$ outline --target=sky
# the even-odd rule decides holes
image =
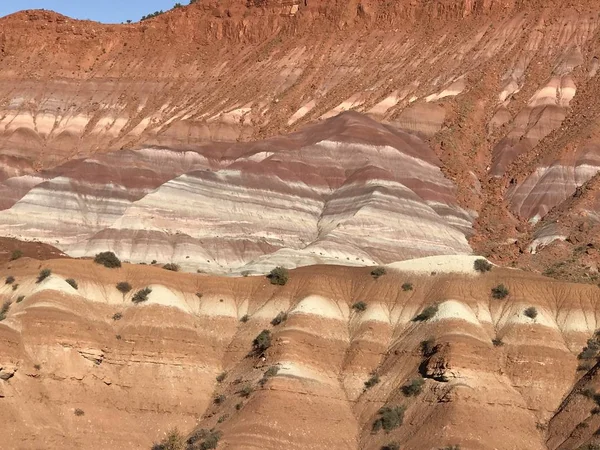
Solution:
[[[137,21],[143,16],[154,11],[171,9],[177,1],[185,5],[190,2],[186,0],[15,0],[0,0],[0,17],[25,9],[43,9],[52,10],[72,18],[93,20],[105,23],[120,23],[128,20]]]

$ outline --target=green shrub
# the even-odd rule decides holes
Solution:
[[[227,397],[223,394],[218,394],[220,395],[215,396],[213,400],[214,403],[218,405],[219,405],[225,402],[226,398]]]
[[[502,299],[508,296],[509,292],[508,288],[507,288],[502,284],[499,285],[491,289],[491,293],[493,298],[498,299]]]
[[[267,276],[270,280],[271,284],[275,285],[279,285],[283,286],[288,282],[289,276],[289,270],[279,266],[271,270],[271,271]]]
[[[201,429],[197,430],[187,439],[188,449],[192,449],[209,450],[217,448],[217,446],[221,436],[221,432],[217,430],[209,430]],[[200,445],[196,445],[199,443],[200,441]]]
[[[581,391],[580,390],[580,394],[588,398],[593,399],[596,394],[596,391],[592,388],[588,388],[590,387],[586,388]]]
[[[95,263],[102,265],[108,268],[121,268],[121,262],[114,252],[110,251],[105,251],[107,252],[102,252],[96,255],[94,259]]]
[[[227,376],[227,372],[223,371],[225,372],[220,373],[216,378],[216,381],[220,383],[224,381],[225,380]]]
[[[244,323],[248,322],[248,321],[250,317],[248,314],[246,314],[240,318],[240,321]]]
[[[238,402],[235,406],[235,409],[239,411],[240,410],[242,409],[243,405],[243,404],[241,401],[239,404]]]
[[[496,338],[492,339],[492,342],[495,347],[499,347],[504,345],[503,341],[499,338]]]
[[[40,283],[51,275],[51,270],[46,268],[47,269],[42,269],[39,273],[37,279],[37,283]]]
[[[416,378],[409,383],[405,385],[401,388],[402,392],[405,396],[409,397],[413,396],[414,397],[418,396],[422,391],[425,381],[421,378]]]
[[[400,447],[398,443],[394,441],[393,441],[381,447],[381,450],[400,450]]]
[[[65,280],[65,282],[69,284],[72,287],[77,290],[78,290],[78,286],[77,282],[72,278],[70,278]]]
[[[120,320],[123,317],[121,312],[118,312],[116,313],[112,316],[112,318],[114,321]]]
[[[538,313],[535,307],[529,307],[524,311],[524,315],[532,319],[534,319],[537,317]]]
[[[253,341],[253,348],[256,353],[261,353],[267,350],[271,345],[271,332],[268,330],[263,330]]]
[[[16,303],[18,303],[22,302],[25,298],[25,297],[26,296],[22,295],[18,297],[16,301]]]
[[[436,345],[434,339],[430,338],[426,340],[425,340],[420,343],[421,351],[423,355],[423,356],[428,357],[434,354],[436,350]]]
[[[283,312],[280,312],[270,323],[274,326],[280,325],[282,322],[286,321],[288,317],[287,313]]]
[[[249,385],[245,385],[239,392],[240,396],[244,398],[248,398],[252,393],[253,392],[253,388]]]
[[[460,450],[460,446],[458,445],[449,445],[439,449],[440,450]]]
[[[12,252],[10,259],[12,261],[16,260],[22,257],[23,256],[23,252],[21,250],[17,249]]]
[[[370,274],[375,279],[377,279],[382,276],[386,274],[387,272],[385,268],[386,267],[378,266],[373,269]]]
[[[402,285],[402,290],[405,291],[412,291],[413,289],[413,284],[407,282]]]
[[[380,379],[378,375],[376,374],[372,374],[370,378],[366,381],[364,383],[365,389],[369,389],[371,388],[380,382]]]
[[[185,450],[186,447],[184,438],[176,427],[168,432],[167,436],[158,444],[153,444],[152,450]]]
[[[7,314],[10,309],[11,305],[11,302],[8,300],[3,303],[1,308],[0,309],[0,321],[4,320],[5,319]]]
[[[125,295],[126,294],[132,290],[132,286],[126,281],[123,281],[116,284],[116,288],[123,294]]]
[[[360,301],[353,304],[352,307],[353,310],[359,312],[363,312],[367,309],[367,305],[364,301]]]
[[[478,259],[474,261],[474,269],[479,272],[482,273],[486,272],[491,271],[492,267],[493,267],[491,263],[490,263],[485,259]]]
[[[586,347],[583,348],[581,353],[578,355],[578,359],[590,360],[596,358],[600,349],[600,331],[596,330],[592,338],[588,339]]]
[[[394,407],[385,407],[381,408],[378,412],[379,417],[374,421],[372,428],[374,433],[383,428],[387,432],[388,432],[402,425],[405,411],[407,407],[401,406]]]
[[[225,415],[220,416],[217,421],[218,424],[219,422],[219,424],[224,422],[229,416],[228,414],[223,414]]]
[[[13,276],[8,276],[5,280],[5,284],[10,284],[14,283],[15,279]]]
[[[180,266],[174,263],[168,263],[164,265],[163,264],[163,269],[171,271],[177,272],[180,270]]]
[[[12,285],[12,290],[15,291],[18,289],[19,285],[20,284],[16,283]]]
[[[77,416],[83,416],[85,413],[82,409],[78,408],[77,407],[74,411],[74,414]]]
[[[145,287],[134,294],[132,298],[132,302],[137,304],[148,300],[148,297],[152,290],[150,287]]]
[[[157,260],[152,260],[150,264],[153,265],[157,264]]]
[[[270,366],[265,372],[261,380],[259,380],[259,385],[263,386],[267,383],[269,379],[275,376],[276,376],[279,371],[279,367],[277,366]]]
[[[427,307],[423,310],[423,311],[413,318],[412,321],[416,322],[417,321],[426,321],[434,317],[435,315],[438,311],[438,305],[431,305]]]

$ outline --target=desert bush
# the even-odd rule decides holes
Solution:
[[[224,381],[225,380],[227,376],[227,372],[225,371],[216,376],[216,381],[220,383]]]
[[[502,284],[499,285],[491,289],[491,293],[493,298],[498,299],[502,299],[508,296],[509,292],[508,288],[507,288]]]
[[[535,307],[529,307],[524,311],[524,315],[532,319],[534,319],[537,317],[538,313]]]
[[[180,266],[174,263],[168,263],[164,265],[163,264],[163,269],[171,271],[177,272],[180,270]]]
[[[34,369],[38,371],[41,370],[41,365],[39,364],[35,364],[34,367]]]
[[[82,409],[78,408],[77,407],[74,411],[74,414],[77,416],[83,416],[85,413]]]
[[[20,284],[16,283],[12,285],[12,290],[15,291],[18,289],[19,285]]]
[[[16,303],[18,303],[22,302],[25,298],[25,297],[26,296],[22,295],[18,297],[16,301]]]
[[[229,416],[228,414],[223,414],[225,415],[220,416],[217,421],[218,424],[219,422],[219,424],[224,422]]]
[[[491,270],[493,266],[485,259],[478,259],[474,261],[474,270],[479,271],[477,272],[483,273]]]
[[[458,445],[449,445],[439,449],[440,450],[460,450],[460,446]]]
[[[263,386],[267,383],[269,379],[275,376],[276,376],[279,371],[279,367],[277,366],[270,366],[265,372],[261,380],[259,380],[259,385]]]
[[[378,412],[379,417],[374,421],[372,428],[373,432],[376,432],[383,428],[387,432],[388,432],[402,425],[404,415],[406,408],[403,406],[397,406],[393,407],[385,407],[381,408]]]
[[[150,264],[153,265],[157,264],[157,260],[152,260]]]
[[[125,295],[126,294],[132,290],[132,286],[126,281],[123,281],[116,284],[116,288],[123,294]]]
[[[378,375],[376,374],[372,374],[368,380],[364,382],[365,389],[369,389],[371,388],[380,382],[380,379]]]
[[[493,340],[492,338],[492,343],[495,347],[499,347],[504,345],[503,341],[499,338],[494,338]]]
[[[13,276],[8,276],[5,280],[5,284],[10,284],[14,283],[15,279]]]
[[[580,422],[580,423],[576,425],[576,429],[584,429],[589,427],[589,424],[586,422]]]
[[[198,297],[197,298],[201,299],[203,296],[204,295],[200,292],[196,292],[196,294],[194,294]]]
[[[248,321],[250,317],[248,314],[246,314],[240,318],[240,321],[244,323],[248,322]]]
[[[199,450],[209,450],[216,449],[218,445],[218,443],[221,437],[221,432],[219,431],[213,430],[215,431],[210,431],[208,435],[204,440],[201,445],[200,444]]]
[[[588,398],[593,399],[596,394],[596,392],[593,388],[589,388],[589,387],[580,391],[580,394]]]
[[[412,291],[413,289],[413,284],[408,282],[407,282],[402,285],[402,290],[405,291]]]
[[[219,405],[225,402],[226,398],[227,397],[223,394],[218,394],[220,395],[215,396],[213,400],[214,403],[218,405]]]
[[[149,295],[152,291],[152,289],[148,287],[145,287],[134,294],[132,298],[132,302],[137,304],[143,302],[147,301]]]
[[[242,271],[241,274],[244,277],[248,277],[250,275],[250,271],[248,270],[244,270],[246,271]]]
[[[11,305],[11,302],[8,300],[3,303],[1,308],[0,309],[0,321],[4,320],[5,319],[7,314],[10,309]]]
[[[380,450],[400,450],[400,447],[398,443],[394,441],[382,446]]]
[[[426,321],[434,317],[435,315],[438,311],[438,305],[431,305],[427,307],[423,310],[423,311],[413,318],[412,321],[416,322],[417,321]]]
[[[110,251],[105,251],[107,252],[102,252],[97,254],[94,259],[95,263],[102,265],[108,268],[121,268],[121,262],[114,252]]]
[[[370,274],[375,279],[377,279],[382,276],[386,274],[387,272],[385,268],[386,267],[378,266],[373,269]]]
[[[240,410],[242,409],[243,405],[243,404],[241,401],[239,404],[238,402],[235,406],[235,409],[239,411]]]
[[[166,437],[159,443],[153,445],[152,450],[185,450],[185,440],[177,428],[173,428],[173,429],[169,431]]]
[[[240,396],[244,398],[248,398],[252,393],[253,392],[253,388],[249,385],[245,385],[239,392]]]
[[[123,317],[121,312],[118,312],[116,313],[112,316],[112,318],[114,321],[120,320]]]
[[[16,260],[22,257],[23,256],[23,252],[21,250],[17,249],[12,252],[10,259],[12,261]]]
[[[430,338],[426,340],[425,340],[420,343],[421,351],[423,355],[423,356],[428,357],[434,354],[436,350],[436,345],[434,339]]]
[[[273,285],[279,285],[283,286],[288,282],[289,276],[289,270],[279,266],[271,270],[267,277]]]
[[[352,305],[352,309],[357,312],[363,312],[367,309],[367,305],[364,301],[360,301],[358,302],[357,302]]]
[[[37,278],[37,283],[40,283],[51,275],[51,270],[47,268],[45,268],[40,271]]]
[[[253,348],[256,353],[261,353],[267,350],[271,345],[271,332],[268,330],[263,330],[253,341]]]
[[[278,313],[278,315],[269,323],[274,326],[280,325],[282,322],[286,321],[288,317],[287,313],[283,312]]]
[[[409,397],[413,396],[414,397],[418,396],[422,391],[423,386],[425,382],[422,378],[418,378],[411,380],[411,382],[405,385],[401,388],[402,392],[405,396]]]
[[[77,290],[78,290],[78,284],[75,279],[71,278],[67,279],[64,281],[69,284],[72,287]]]

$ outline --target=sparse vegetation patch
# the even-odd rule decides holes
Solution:
[[[273,320],[272,318],[271,324],[274,326],[280,325],[283,322],[287,320],[288,316],[286,312],[281,311]]]
[[[409,383],[403,386],[401,389],[404,395],[408,397],[415,397],[419,395],[422,391],[423,386],[425,382],[422,378],[415,378]]]
[[[13,261],[19,259],[23,256],[23,252],[21,250],[17,249],[12,252],[10,260]]]
[[[491,289],[492,297],[496,299],[502,299],[508,296],[509,292],[508,288],[506,288],[503,284],[499,284],[499,285]]]
[[[272,285],[279,285],[283,286],[288,282],[289,276],[289,271],[282,267],[276,267],[267,275]]]
[[[14,283],[15,279],[13,276],[7,276],[7,278],[5,280],[5,284],[10,284]]]
[[[137,304],[148,300],[148,297],[152,290],[150,287],[145,287],[134,294],[132,298],[132,302]]]
[[[377,267],[375,267],[371,272],[371,276],[375,279],[377,279],[382,276],[386,274],[387,272],[385,268],[386,267],[379,266]]]
[[[481,273],[487,272],[492,270],[492,264],[487,261],[488,260],[481,258],[483,259],[479,259],[475,260],[474,265],[474,270],[475,270]]]
[[[11,302],[8,300],[3,303],[1,308],[0,309],[0,321],[3,321],[6,317],[7,314],[10,309],[11,305]]]
[[[366,381],[364,383],[365,389],[369,389],[371,388],[380,382],[380,379],[378,375],[376,374],[372,374],[370,378]]]
[[[374,422],[372,428],[373,432],[377,432],[382,429],[388,432],[402,425],[403,421],[404,415],[406,408],[405,406],[397,406],[393,407],[385,407],[381,408],[378,412],[378,418]]]
[[[116,288],[123,294],[125,295],[126,294],[132,290],[132,286],[126,281],[123,281],[116,284]]]
[[[268,330],[263,330],[253,341],[253,350],[257,353],[261,353],[267,350],[271,345],[271,332]]]
[[[37,283],[40,283],[51,275],[51,270],[46,268],[47,269],[42,269],[39,273],[37,279]]]
[[[75,279],[71,278],[69,278],[64,281],[67,283],[72,287],[77,290],[78,290],[78,284]]]
[[[408,282],[407,282],[402,285],[402,290],[406,292],[407,291],[412,291],[413,289],[413,284]]]
[[[108,268],[121,268],[121,262],[114,252],[110,251],[105,251],[107,252],[102,252],[96,255],[94,259],[95,263],[102,265]]]
[[[181,267],[177,264],[173,263],[168,263],[164,265],[163,264],[163,269],[176,272],[179,272],[180,268]]]
[[[538,313],[535,307],[529,307],[524,311],[524,315],[532,319],[534,319],[537,317]]]
[[[427,307],[420,313],[412,319],[415,322],[420,321],[420,322],[429,320],[429,319],[433,318],[438,311],[439,308],[437,304],[436,305],[432,305]]]

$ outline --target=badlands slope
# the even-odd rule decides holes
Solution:
[[[8,283],[0,288],[0,296],[13,302],[0,327],[0,402],[3,412],[0,427],[4,449],[112,448],[147,449],[175,426],[185,435],[197,428],[217,428],[222,434],[219,449],[377,449],[394,440],[404,449],[428,450],[456,444],[468,450],[570,449],[596,442],[600,416],[591,413],[595,402],[580,393],[585,388],[598,388],[597,365],[581,369],[577,355],[596,329],[600,291],[597,287],[560,282],[521,271],[497,268],[484,275],[470,271],[475,257],[454,257],[450,268],[445,257],[413,261],[411,273],[388,267],[388,273],[375,280],[367,267],[317,266],[294,269],[286,286],[272,286],[264,276],[232,278],[170,272],[157,267],[125,264],[121,269],[107,269],[90,261],[21,259],[2,265],[1,275],[15,277],[16,291]],[[371,432],[379,407],[406,405],[403,424],[389,432]],[[272,331],[272,343],[263,360],[251,355],[252,341],[263,328]],[[405,397],[400,388],[421,375],[425,381],[421,394]],[[438,312],[424,323],[411,320],[431,304],[438,304]],[[132,293],[145,287],[153,289],[147,302],[133,304]],[[490,289],[503,282],[511,293],[504,299],[492,299]],[[134,290],[122,295],[114,286],[121,281],[130,282]],[[271,365],[280,369],[262,386],[259,381]],[[275,327],[269,323],[279,312],[287,312],[287,319]],[[35,279],[42,268],[52,269],[52,275],[39,283]],[[364,384],[376,372],[380,381],[367,390]],[[360,300],[368,305],[363,313],[350,308]],[[539,313],[533,320],[523,313],[532,305]],[[421,343],[430,339],[432,349],[424,354]],[[77,291],[65,281],[68,277],[77,280]],[[241,394],[245,387],[253,388],[247,398]],[[215,380],[223,371],[228,373],[220,383]],[[413,290],[403,290],[403,283],[412,283]],[[217,405],[213,399],[225,395]]]
[[[108,248],[127,260],[137,262],[174,262],[191,271],[200,270],[214,272],[264,271],[280,264],[290,267],[319,263],[370,265],[421,256],[472,252],[466,240],[474,215],[459,207],[455,197],[455,187],[441,172],[439,159],[420,138],[374,121],[358,114],[348,112],[293,134],[256,143],[206,146],[186,151],[151,148],[110,153],[73,161],[38,174],[7,179],[0,187],[5,193],[6,209],[0,213],[0,234],[15,238],[48,242],[73,256],[91,256]]]
[[[0,145],[2,232],[26,239],[38,239],[78,256],[111,247],[133,261],[157,259],[191,263],[186,268],[226,272],[267,267],[264,257],[273,254],[272,262],[293,261],[292,265],[322,262],[385,262],[427,254],[476,252],[486,254],[498,262],[544,271],[560,260],[576,259],[575,248],[594,243],[598,201],[592,199],[563,208],[583,188],[593,182],[600,166],[598,154],[599,16],[595,1],[493,1],[255,1],[199,1],[138,24],[109,25],[73,20],[48,11],[27,11],[0,18]],[[576,280],[598,269],[600,258],[596,252],[570,268]],[[400,135],[399,154],[385,154],[375,134]],[[192,197],[193,214],[176,203],[165,212],[165,206],[183,191]],[[368,229],[380,224],[383,210],[394,210],[394,217],[379,237]],[[330,119],[349,109],[386,125],[367,125],[369,118]],[[329,129],[338,129],[345,122],[349,141]],[[250,188],[267,173],[262,193]],[[235,211],[235,224],[223,224],[222,216]],[[425,183],[417,188],[408,178],[423,175]],[[56,201],[72,212],[65,221]],[[289,207],[296,197],[302,198],[300,211]],[[215,244],[225,236],[227,246]],[[217,199],[215,189],[225,193]]]

